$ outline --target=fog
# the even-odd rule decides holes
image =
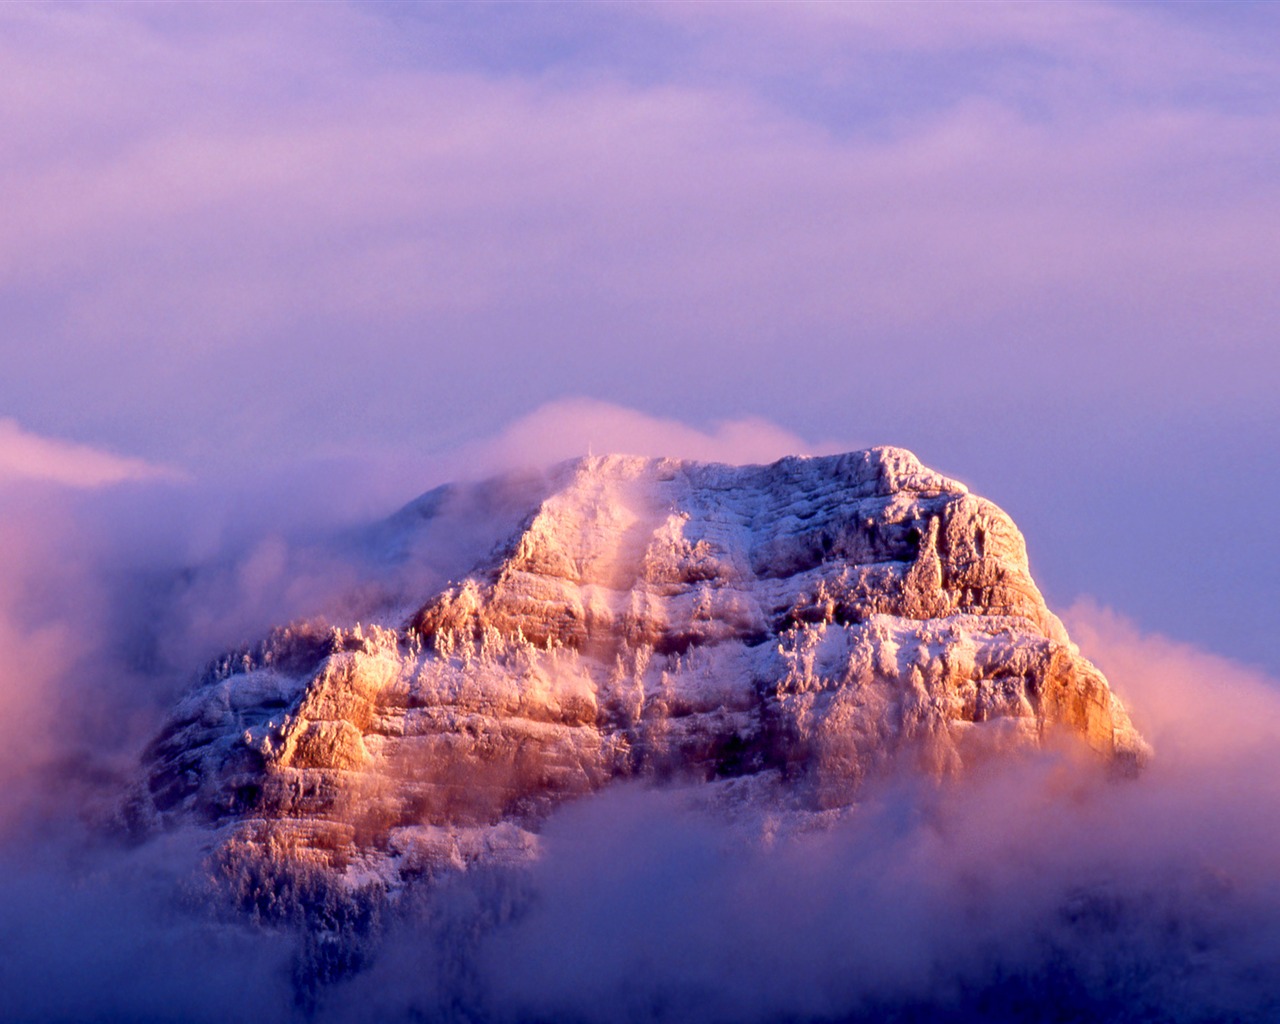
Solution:
[[[945,784],[909,778],[885,779],[839,822],[794,835],[762,815],[731,820],[709,810],[696,789],[619,786],[563,808],[545,824],[542,855],[529,869],[481,869],[420,890],[378,911],[362,969],[327,982],[299,976],[308,937],[246,920],[210,898],[203,832],[130,840],[119,819],[141,748],[207,659],[295,616],[349,617],[441,584],[495,540],[503,515],[477,527],[476,509],[443,491],[443,516],[413,551],[388,554],[382,535],[357,526],[387,513],[463,465],[520,470],[512,507],[546,483],[530,466],[538,449],[564,456],[594,444],[738,459],[770,458],[793,440],[765,423],[725,424],[708,433],[618,410],[571,404],[550,409],[452,463],[365,467],[369,493],[355,497],[334,484],[331,464],[298,467],[286,480],[201,481],[96,454],[89,474],[58,469],[56,452],[43,450],[40,473],[15,470],[0,486],[0,1018],[17,1021],[164,1020],[471,1021],[1132,1020],[1205,1021],[1272,1020],[1280,1009],[1280,879],[1274,853],[1280,815],[1280,685],[1259,671],[1140,630],[1121,614],[1083,599],[1065,612],[1071,633],[1106,672],[1156,753],[1138,779],[1115,780],[1070,745],[982,768]]]

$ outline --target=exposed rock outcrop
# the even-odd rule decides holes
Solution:
[[[216,827],[226,856],[280,858],[390,885],[481,859],[521,858],[535,847],[538,822],[558,803],[626,777],[714,780],[814,814],[851,804],[867,779],[903,764],[945,774],[995,752],[1039,747],[1054,733],[1076,736],[1101,758],[1125,767],[1142,759],[1146,748],[1102,675],[1079,653],[1031,580],[1023,538],[1002,510],[896,448],[880,448],[833,457],[784,459],[769,466],[736,467],[618,456],[583,458],[553,470],[516,531],[469,574],[402,615],[345,629],[294,626],[219,664],[186,699],[148,750],[142,816],[155,825],[194,821]],[[422,516],[401,514],[379,529],[400,548]]]

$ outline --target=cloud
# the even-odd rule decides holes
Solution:
[[[434,481],[594,451],[623,450],[761,462],[851,429],[871,442],[936,443],[963,477],[984,476],[955,452],[982,453],[992,481],[1016,450],[1050,514],[1098,525],[1069,559],[1101,575],[1148,551],[1147,587],[1185,603],[1240,552],[1235,531],[1205,530],[1184,481],[1270,508],[1277,271],[1276,66],[1260,32],[1199,31],[1152,7],[1081,5],[975,7],[662,5],[600,8],[545,26],[533,53],[507,10],[341,6],[225,12],[216,5],[7,7],[0,11],[0,187],[12,200],[0,232],[0,308],[8,338],[0,402],[13,415],[96,446],[57,441],[0,421],[0,822],[42,801],[58,811],[113,790],[129,749],[206,652],[341,595],[358,570],[317,556],[296,533],[388,509]],[[524,921],[485,939],[547,969],[489,986],[503,1007],[659,1016],[662,1004],[728,1014],[845,1009],[861,1000],[922,998],[909,979],[936,979],[961,997],[996,969],[1034,994],[1056,952],[1076,999],[1127,983],[1098,962],[1099,947],[1158,986],[1183,969],[1188,1017],[1264,1018],[1258,984],[1275,960],[1276,702],[1271,678],[1082,605],[1067,615],[1078,639],[1111,676],[1160,754],[1139,784],[1118,790],[1049,763],[1022,767],[936,799],[927,792],[881,794],[849,828],[764,851],[731,853],[733,838],[675,802],[624,794],[581,808],[557,824]],[[101,988],[123,968],[109,954],[78,961],[76,889],[57,874],[31,891],[65,895],[47,942],[20,962],[56,990],[69,975]],[[1187,616],[1203,638],[1225,645],[1231,618],[1204,607],[1271,607],[1275,582],[1238,571]],[[218,482],[144,499],[114,484],[163,482],[171,471],[107,448],[222,469]],[[472,997],[494,962],[474,948],[439,991]],[[153,924],[97,933],[98,954],[129,932],[163,948],[168,910],[146,903]],[[385,962],[421,967],[435,933],[418,921]],[[19,871],[3,891],[5,921],[38,922]],[[484,921],[505,920],[479,884],[454,895]],[[1189,444],[1165,427],[1167,409],[1213,430]],[[390,1005],[428,998],[380,973]],[[615,921],[636,924],[632,947],[609,951]],[[600,1005],[573,1000],[585,964]],[[632,840],[622,851],[591,833],[612,827]],[[335,449],[356,455],[299,466],[298,459]],[[112,757],[85,764],[96,743],[117,743]],[[203,566],[174,593],[158,581]]]
[[[1082,651],[1101,668],[1133,711],[1134,723],[1162,753],[1158,764],[1221,773],[1227,766],[1250,762],[1257,757],[1272,760],[1270,750],[1280,738],[1280,681],[1261,670],[1200,649],[1191,644],[1143,631],[1123,615],[1084,597],[1065,611],[1063,619]]]
[[[1171,88],[1139,95],[1109,75],[1153,51],[1175,67],[1230,67],[1234,44],[1169,27],[1151,13],[1108,7],[1010,11],[1010,18],[949,11],[944,28],[891,6],[856,10],[644,5],[591,15],[575,40],[584,67],[553,58],[543,71],[485,65],[485,39],[501,18],[333,5],[313,20],[270,7],[240,22],[213,13],[89,7],[9,11],[4,62],[14,68],[0,112],[5,193],[23,197],[0,232],[0,271],[21,336],[40,337],[41,360],[15,359],[0,397],[49,421],[51,396],[73,389],[83,415],[202,459],[263,458],[259,438],[289,453],[374,437],[455,439],[493,430],[505,411],[576,393],[649,408],[703,409],[717,419],[784,408],[791,423],[884,403],[886,373],[963,402],[1043,376],[1078,394],[1104,382],[1162,410],[1153,379],[1195,403],[1214,387],[1259,398],[1271,349],[1277,180],[1257,140],[1274,135],[1275,110],[1263,102],[1203,103]],[[779,41],[792,89],[734,53],[772,50]],[[657,26],[682,43],[680,62],[626,41]],[[851,58],[868,48],[889,53],[891,66]],[[1248,81],[1273,81],[1274,68],[1249,66]]]
[[[180,478],[176,471],[135,458],[116,455],[90,446],[40,436],[26,431],[13,419],[0,419],[0,485],[23,481],[50,483],[77,488],[95,488],[130,481],[150,481]]]
[[[466,479],[515,467],[542,468],[559,461],[589,454],[626,454],[739,464],[772,462],[786,455],[826,454],[860,447],[826,441],[816,445],[758,416],[719,422],[704,430],[675,419],[660,417],[595,399],[573,398],[549,402],[505,427],[496,437],[464,445],[458,452],[445,456],[436,471]]]
[[[324,451],[348,451],[346,501],[366,493],[358,460],[386,449],[438,454],[500,431],[514,415],[572,395],[701,424],[762,417],[810,441],[831,436],[902,444],[984,486],[997,502],[1021,488],[1050,529],[1070,499],[1079,542],[1056,553],[1066,595],[1091,589],[1168,630],[1253,641],[1253,658],[1270,657],[1253,610],[1276,602],[1273,578],[1230,579],[1231,531],[1201,536],[1192,506],[1158,487],[1195,461],[1207,488],[1230,487],[1256,508],[1275,504],[1275,401],[1280,174],[1273,149],[1280,70],[1260,42],[1271,13],[1185,19],[1147,5],[1035,5],[922,14],[911,6],[603,5],[571,19],[555,9],[333,4],[307,18],[280,4],[235,19],[210,6],[5,6],[0,41],[0,192],[16,197],[0,229],[0,312],[10,344],[0,385],[0,408],[42,432],[234,478],[281,472]],[[1207,588],[1194,617],[1170,608],[1186,572]],[[1167,507],[1136,540],[1122,520],[1151,499]]]
[[[1038,6],[994,2],[975,9],[964,4],[933,12],[890,2],[868,2],[850,6],[819,3],[759,3],[739,12],[696,3],[668,3],[646,14],[699,32],[703,56],[710,60],[727,49],[740,58],[755,57],[759,68],[802,74],[806,61],[845,87],[868,74],[868,58],[886,55],[963,55],[982,52],[988,59],[987,73],[942,80],[1008,96],[1055,92],[1064,70],[1088,69],[1096,90],[1081,98],[1087,103],[1105,95],[1106,88],[1122,84],[1132,91],[1128,98],[1178,95],[1193,81],[1201,95],[1214,97],[1227,86],[1257,87],[1257,78],[1275,73],[1263,53],[1250,50],[1226,20],[1196,24],[1119,4],[1099,2]],[[1267,24],[1271,15],[1255,11],[1256,24]],[[1022,72],[1016,82],[1005,75],[1014,65]],[[837,54],[847,57],[842,68],[835,62]],[[875,71],[887,70],[880,64],[871,64]]]
[[[53,844],[46,833],[35,848],[0,847],[0,1013],[5,1020],[32,1024],[76,1020],[145,1020],[222,1021],[232,1017],[261,1024],[295,1021],[287,978],[290,947],[288,938],[229,927],[184,898],[183,887],[200,874],[202,851],[187,839],[123,851],[97,837],[93,846],[62,836]]]
[[[1275,823],[1280,817],[1280,685],[1260,672],[1140,630],[1119,614],[1083,601],[1065,615],[1077,641],[1108,673],[1157,752],[1139,779],[1119,783],[1068,750],[991,766],[943,784],[901,778],[869,791],[846,819],[791,834],[770,816],[725,818],[692,790],[621,787],[565,808],[545,826],[542,859],[527,872],[482,871],[448,880],[388,912],[369,970],[320,990],[315,1021],[439,1019],[460,1011],[493,1021],[809,1020],[853,1015],[1026,1021],[1061,1012],[1104,1018],[1124,1010],[1167,1021],[1267,1020],[1276,1008],[1269,967],[1280,952],[1280,889],[1274,878]],[[245,528],[195,539],[210,526],[197,515],[217,486],[0,488],[0,650],[0,965],[0,1009],[21,1020],[69,1019],[91,1012],[210,1019],[224,1013],[231,980],[244,976],[253,990],[248,1019],[289,1021],[306,1015],[291,1002],[299,945],[289,934],[257,932],[192,905],[201,844],[120,849],[79,819],[106,820],[131,781],[138,750],[210,646],[359,589],[369,567],[296,539],[311,504],[323,504],[322,483],[306,476],[247,482],[212,516],[247,516]],[[596,446],[734,460],[766,459],[812,445],[765,421],[730,421],[699,428],[602,403],[574,399],[545,406],[457,457],[457,465],[540,463]],[[256,494],[273,515],[245,511],[244,496]],[[106,985],[129,962],[128,983]]]

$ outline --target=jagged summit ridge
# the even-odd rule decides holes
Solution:
[[[762,467],[621,456],[588,457],[557,466],[535,487],[516,487],[517,523],[473,569],[399,618],[328,631],[287,628],[192,691],[148,753],[142,815],[157,826],[196,822],[214,826],[237,857],[286,856],[352,878],[376,877],[389,884],[485,858],[525,855],[535,844],[538,822],[558,803],[623,778],[692,778],[814,814],[851,804],[865,780],[895,765],[948,774],[977,758],[1041,745],[1054,732],[1074,733],[1102,758],[1130,764],[1146,749],[1101,674],[1081,656],[1031,580],[1023,537],[1000,509],[894,447],[824,457],[790,457]],[[475,500],[466,488],[424,498],[393,518],[396,531],[414,531],[448,500]],[[502,486],[489,481],[484,502],[496,502]]]
[[[1020,615],[1033,619],[1048,636],[1065,641],[1067,635],[1030,580],[1024,543],[1008,517],[958,483],[926,469],[904,449],[882,448],[824,458],[791,457],[765,467],[736,467],[614,456],[581,459],[561,467],[559,486],[538,508],[505,558],[426,606],[413,623],[425,635],[466,622],[467,610],[482,608],[487,623],[581,646],[589,637],[607,643],[655,642],[682,646],[707,639],[767,634],[778,612],[817,615],[816,603],[830,603],[832,617],[855,622],[877,612],[924,620],[958,612]],[[795,604],[807,593],[813,608]]]

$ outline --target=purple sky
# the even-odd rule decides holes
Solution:
[[[168,476],[249,484],[325,466],[336,503],[376,474],[355,467],[457,466],[492,437],[548,448],[690,445],[707,432],[728,456],[893,442],[1007,507],[1027,535],[1035,573],[1058,608],[1085,594],[1152,629],[1280,672],[1272,637],[1280,587],[1280,459],[1280,55],[1280,7],[1270,4],[790,5],[7,5],[0,7],[0,346],[0,477],[70,451],[79,480]],[[407,469],[370,490],[387,509],[435,481]]]

